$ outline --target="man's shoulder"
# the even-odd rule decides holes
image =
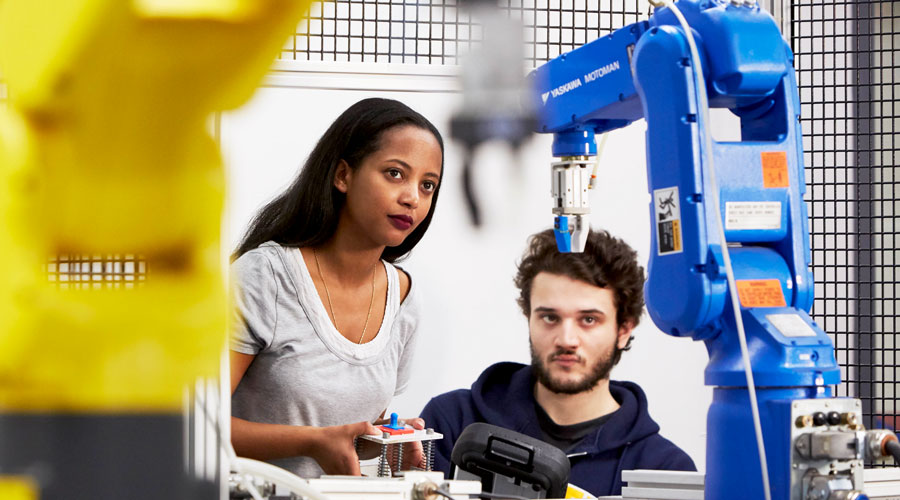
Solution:
[[[690,456],[674,443],[657,433],[648,436],[636,443],[637,461],[639,465],[635,468],[661,470],[695,471],[696,467]]]
[[[445,438],[453,442],[462,430],[468,425],[479,418],[478,413],[471,395],[471,389],[457,389],[433,397],[426,405],[419,416],[425,420],[427,426],[445,435]]]
[[[424,408],[422,416],[426,418],[465,422],[482,421],[499,425],[505,423],[504,415],[512,409],[508,406],[521,406],[526,398],[519,394],[531,395],[530,388],[524,390],[520,387],[523,370],[528,366],[517,363],[504,362],[495,364],[485,369],[471,388],[458,389],[443,393],[432,398]]]
[[[472,398],[472,391],[469,389],[456,389],[433,397],[426,405],[422,412],[422,416],[426,418],[432,418],[439,416],[444,420],[457,420],[456,415],[471,413],[474,409],[474,402]]]
[[[452,405],[471,400],[472,396],[472,390],[467,388],[462,388],[449,391],[435,396],[429,401],[428,406],[434,405],[439,406]]]
[[[465,388],[452,390],[433,397],[429,404],[451,404],[465,401],[470,402],[476,396],[475,392],[489,390],[495,387],[501,388],[504,393],[512,389],[519,389],[521,373],[528,365],[512,362],[500,362],[487,367],[478,377],[471,388]]]

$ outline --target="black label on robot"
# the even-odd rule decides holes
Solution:
[[[658,224],[658,233],[659,253],[662,254],[675,251],[675,238],[673,222],[662,222]]]

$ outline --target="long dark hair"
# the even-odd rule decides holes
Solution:
[[[355,171],[366,157],[379,149],[382,135],[388,130],[398,126],[411,125],[431,132],[439,143],[442,154],[442,169],[444,145],[441,135],[434,125],[421,115],[404,104],[395,100],[379,98],[369,98],[356,103],[341,114],[318,141],[297,177],[287,190],[263,207],[255,216],[232,258],[236,258],[270,240],[286,246],[300,247],[320,245],[330,239],[336,230],[340,212],[347,196],[334,187],[333,181],[340,160],[344,160]],[[432,195],[432,203],[428,214],[415,230],[398,246],[386,247],[380,258],[392,263],[407,255],[422,238],[430,223],[437,203],[440,182]]]

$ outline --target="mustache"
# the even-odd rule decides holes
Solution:
[[[549,361],[553,361],[562,356],[576,356],[577,362],[581,363],[585,362],[582,356],[578,355],[576,351],[574,350],[562,348],[557,348],[548,358]]]

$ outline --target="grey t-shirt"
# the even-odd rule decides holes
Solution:
[[[391,398],[405,391],[409,378],[419,312],[414,284],[401,304],[398,270],[392,265],[384,261],[388,283],[387,299],[383,322],[374,339],[361,345],[349,341],[334,328],[319,297],[299,250],[269,242],[242,255],[231,265],[235,288],[235,306],[231,339],[231,350],[256,356],[232,395],[232,416],[255,422],[311,426],[329,426],[376,420],[387,407]],[[311,457],[295,457],[271,462],[303,477],[318,477],[323,472]]]

